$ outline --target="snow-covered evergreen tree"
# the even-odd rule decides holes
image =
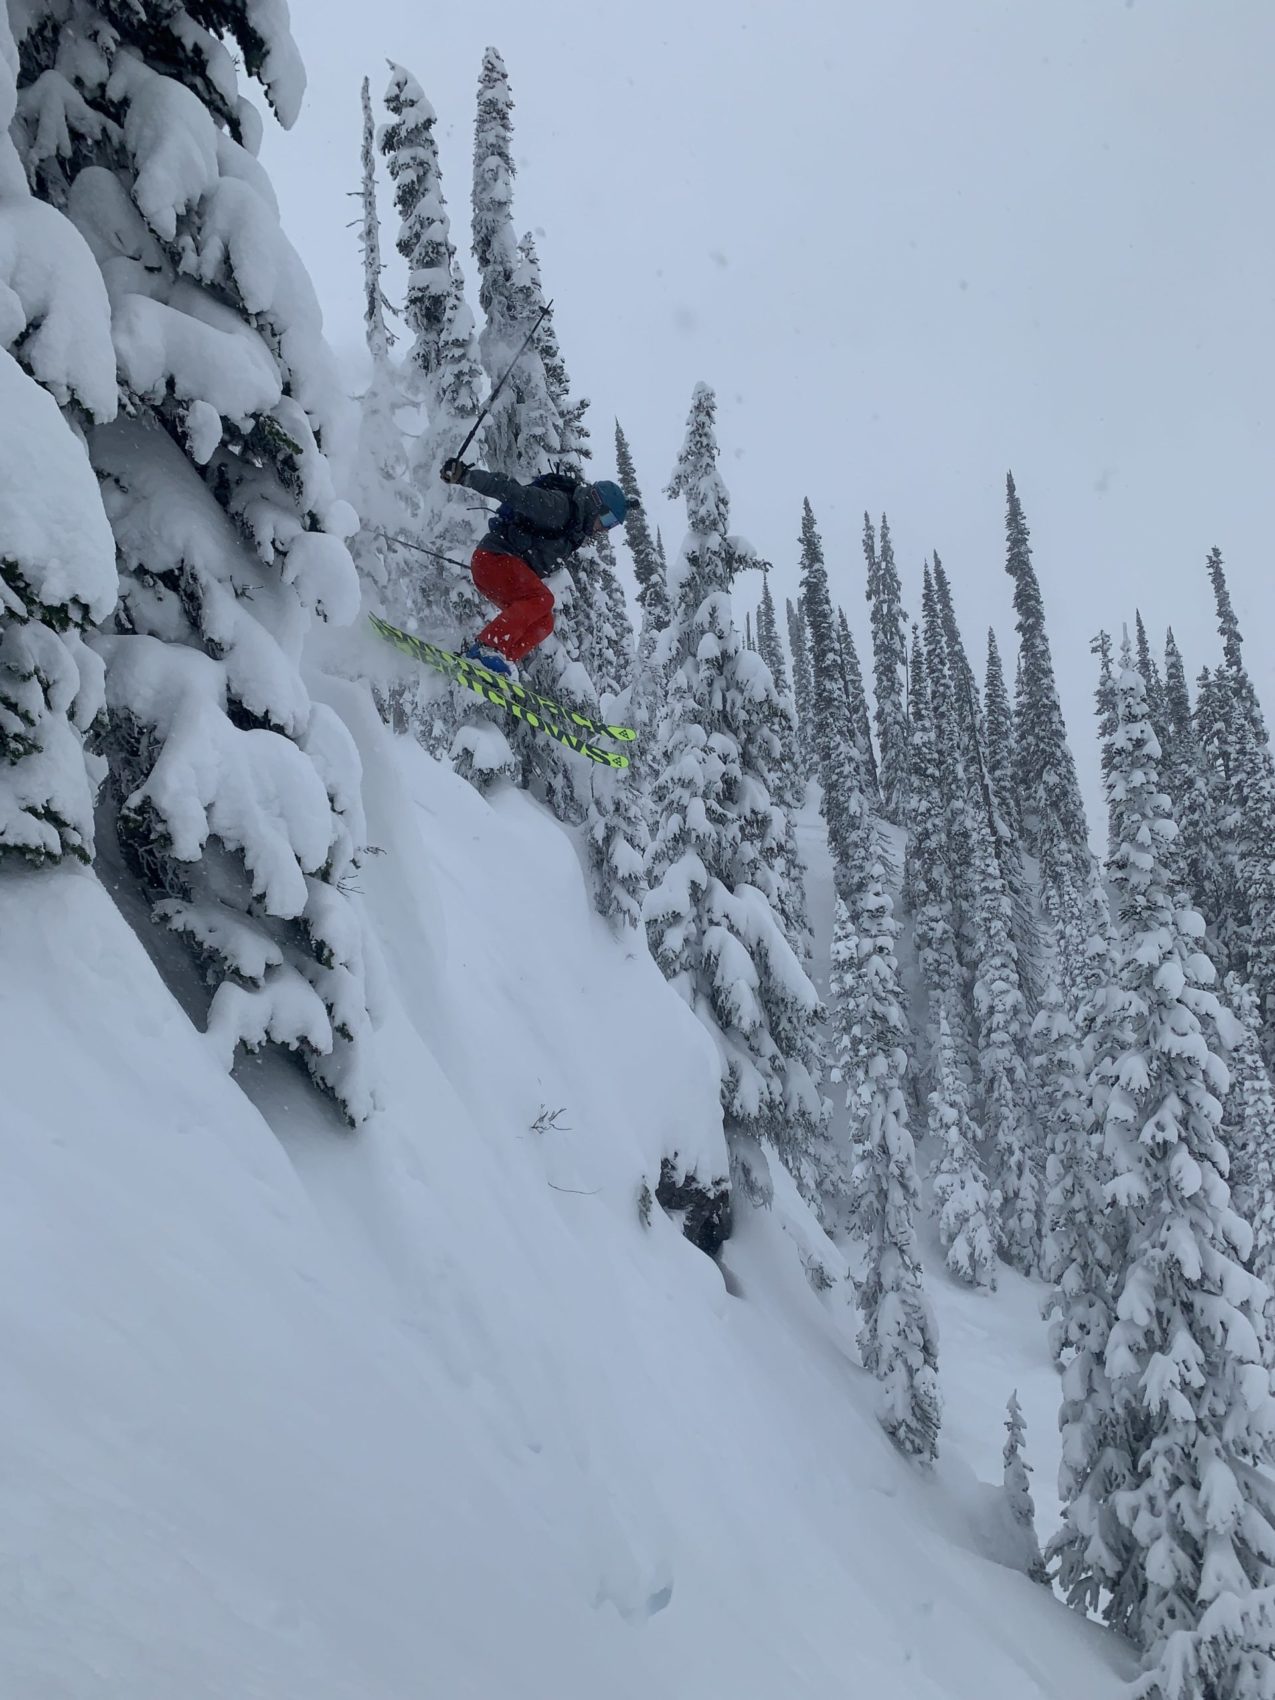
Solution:
[[[803,759],[800,752],[796,705],[789,679],[782,641],[780,637],[774,600],[771,594],[768,573],[764,573],[762,595],[758,610],[756,648],[770,671],[782,709],[782,720],[777,726],[781,747],[780,765],[777,771],[776,795],[790,813],[800,810],[804,803],[806,784]]]
[[[1207,765],[1199,739],[1182,655],[1171,629],[1166,634],[1165,654],[1162,783],[1171,799],[1179,831],[1175,846],[1178,874],[1193,903],[1209,927],[1209,946],[1216,962],[1223,956],[1218,940],[1218,920],[1232,909],[1233,870],[1229,874],[1220,852],[1218,833],[1224,803]]]
[[[1164,851],[1175,835],[1168,800],[1159,790],[1157,747],[1140,675],[1127,669],[1119,679],[1119,722],[1110,785],[1117,844],[1108,872],[1120,904],[1119,962],[1105,1029],[1091,1079],[1095,1120],[1101,1135],[1108,1241],[1113,1251],[1109,1335],[1080,1385],[1075,1359],[1064,1374],[1063,1527],[1050,1548],[1060,1561],[1059,1581],[1073,1605],[1098,1611],[1139,1646],[1151,1679],[1144,1693],[1172,1693],[1161,1660],[1210,1635],[1205,1617],[1246,1624],[1219,1659],[1212,1695],[1257,1700],[1275,1684],[1270,1612],[1275,1582],[1275,1526],[1255,1473],[1275,1446],[1275,1401],[1271,1397],[1263,1285],[1243,1267],[1251,1250],[1251,1232],[1231,1207],[1219,1123],[1227,1073],[1210,1044],[1219,1016],[1198,915],[1181,907],[1166,883]]]
[[[364,77],[361,90],[362,132],[359,234],[363,267],[364,329],[371,374],[359,408],[359,433],[351,493],[362,522],[351,543],[351,551],[362,576],[384,593],[400,577],[411,573],[415,564],[409,548],[392,540],[410,529],[421,502],[408,476],[408,442],[396,412],[405,405],[401,376],[390,356],[394,338],[387,325],[376,179],[376,140],[369,81]],[[406,607],[398,606],[393,611],[401,624]]]
[[[645,798],[649,790],[655,757],[654,734],[664,694],[664,678],[657,660],[658,639],[670,622],[666,564],[661,544],[652,538],[629,445],[617,421],[616,428],[617,481],[633,500],[626,514],[623,531],[633,559],[641,616],[627,702],[627,722],[636,728],[640,737],[630,753],[634,788]]]
[[[1226,961],[1251,983],[1259,1011],[1263,1050],[1269,1066],[1275,1066],[1275,850],[1275,768],[1266,725],[1254,685],[1243,662],[1242,637],[1230,597],[1220,550],[1212,550],[1207,567],[1214,592],[1224,658],[1213,682],[1219,731],[1218,750],[1225,779],[1224,826],[1234,825],[1234,840],[1219,833],[1234,871],[1237,902],[1218,930],[1229,948]]]
[[[1183,658],[1171,626],[1166,630],[1164,680],[1165,726],[1162,742],[1166,741],[1171,748],[1194,728],[1189,686]]]
[[[796,709],[788,679],[767,570],[763,569],[763,592],[758,614],[756,651],[770,671],[774,687],[774,701],[763,704],[763,717],[774,737],[771,747],[758,746],[758,759],[764,771],[768,792],[779,808],[772,812],[769,834],[759,848],[770,872],[761,884],[772,900],[791,946],[808,968],[813,948],[805,894],[805,867],[797,844],[795,814],[804,805],[805,785],[798,748]]]
[[[1247,971],[1247,947],[1250,934],[1250,918],[1240,871],[1239,846],[1243,831],[1244,809],[1239,780],[1242,769],[1242,717],[1224,670],[1204,668],[1198,676],[1194,725],[1201,763],[1201,789],[1184,806],[1182,866],[1196,869],[1214,956],[1224,971]]]
[[[1226,981],[1225,998],[1239,1031],[1227,1034],[1229,1085],[1224,1102],[1221,1133],[1230,1161],[1229,1179],[1235,1208],[1253,1230],[1253,1246],[1250,1267],[1275,1295],[1275,1092],[1261,1052],[1259,1011],[1253,990],[1235,974]],[[1267,1302],[1268,1315],[1275,1304],[1275,1297]]]
[[[413,457],[412,476],[427,510],[422,517],[431,542],[443,555],[471,549],[478,535],[475,519],[459,520],[445,487],[441,496],[436,488],[442,462],[456,452],[478,416],[483,400],[484,381],[473,315],[465,299],[463,275],[452,239],[438,156],[435,112],[417,80],[404,68],[393,64],[385,101],[390,117],[378,140],[394,189],[394,199],[400,222],[395,244],[407,265],[408,285],[403,317],[413,339],[407,357],[413,393],[423,405],[427,420]],[[477,612],[477,595],[470,584],[466,603],[454,606],[453,617],[465,622]],[[454,581],[434,564],[440,587]]]
[[[1234,692],[1246,717],[1266,736],[1256,691],[1248,674],[1243,658],[1243,638],[1230,596],[1221,551],[1215,546],[1208,556],[1206,567],[1214,595],[1218,628],[1223,647],[1224,666],[1232,681]]]
[[[841,657],[822,546],[809,500],[804,503],[800,540],[801,556],[801,602],[811,659],[814,749],[821,788],[820,809],[826,824],[838,895],[852,907],[873,855],[873,835],[860,767],[851,736],[849,716],[832,711],[845,700],[841,689]]]
[[[109,615],[117,590],[114,544],[79,427],[115,416],[117,395],[108,298],[93,255],[77,230],[60,212],[32,197],[8,130],[15,111],[17,55],[6,14],[0,13],[0,330],[0,394],[6,444],[0,470],[0,865],[11,859],[39,865],[69,856],[87,863],[94,853],[94,798],[102,771],[83,743],[103,704],[101,665],[84,635]]]
[[[1108,1290],[1111,1256],[1103,1232],[1104,1203],[1099,1182],[1099,1150],[1090,1112],[1084,1047],[1067,1002],[1053,976],[1047,982],[1031,1036],[1036,1102],[1045,1143],[1043,1230],[1041,1272],[1053,1290],[1044,1307],[1052,1353],[1061,1364],[1088,1350],[1097,1330],[1102,1332],[1098,1352],[1104,1344],[1108,1315],[1096,1296]]]
[[[977,783],[977,772],[966,765],[966,752],[973,748],[962,723],[941,609],[930,563],[924,567],[922,603],[926,677],[930,715],[944,817],[944,854],[947,861],[958,959],[966,976],[974,970],[976,949],[975,914],[979,902],[974,851],[978,809],[983,805],[972,796],[972,786]]]
[[[969,1115],[969,1091],[959,1072],[946,1014],[940,1009],[932,1071],[936,1085],[929,1095],[928,1129],[933,1156],[931,1171],[935,1216],[949,1271],[968,1285],[992,1291],[996,1288],[999,1196],[991,1192],[979,1153],[981,1134]]]
[[[937,1370],[937,1331],[925,1289],[915,1229],[918,1183],[903,1082],[907,1067],[905,1022],[898,993],[895,945],[898,930],[880,864],[874,864],[859,892],[857,918],[837,899],[830,982],[836,1079],[844,1086],[852,1136],[851,1228],[865,1250],[865,1264],[857,1295],[862,1321],[859,1340],[862,1362],[881,1383],[878,1418],[899,1449],[926,1462],[935,1458],[942,1409]]]
[[[592,769],[592,798],[586,825],[590,871],[595,906],[600,914],[626,927],[639,928],[648,890],[646,855],[650,844],[643,795],[632,783],[632,772],[599,765]]]
[[[932,557],[934,595],[942,631],[952,695],[953,715],[959,734],[959,749],[966,772],[973,776],[983,763],[987,736],[973,670],[960,632],[950,582],[936,550]]]
[[[806,868],[798,845],[794,818],[784,798],[791,787],[785,752],[785,736],[791,723],[777,694],[761,702],[757,728],[750,746],[751,759],[765,783],[771,805],[758,807],[751,816],[751,849],[741,862],[741,873],[762,891],[779,921],[789,945],[808,973],[813,953],[813,940],[806,899]]]
[[[1012,715],[994,632],[989,628],[984,697],[984,740],[981,773],[997,843],[997,857],[1013,910],[1013,935],[1018,957],[1019,980],[1029,1016],[1033,1016],[1038,1008],[1045,976],[1042,941],[1036,915],[1035,897],[1026,870],[1020,834],[1018,801],[1013,782],[1014,737]]]
[[[534,280],[534,289],[543,312],[536,334],[535,345],[540,354],[549,394],[559,421],[559,453],[563,460],[579,473],[592,457],[591,436],[587,421],[590,398],[575,395],[558,338],[553,303],[544,296],[538,253],[533,232],[525,232],[519,242],[520,257]]]
[[[624,590],[618,575],[614,549],[609,537],[601,536],[595,543],[597,563],[596,579],[592,581],[595,636],[593,668],[595,684],[602,699],[623,693],[631,685],[636,658],[635,634]]]
[[[800,600],[786,599],[786,619],[793,670],[793,688],[800,734],[799,747],[806,759],[806,779],[815,777],[817,772],[815,748],[815,708],[813,700],[813,679],[805,614]]]
[[[509,370],[509,378],[482,428],[483,460],[489,468],[524,480],[543,473],[561,449],[561,420],[556,417],[540,347],[534,343],[514,359],[544,306],[519,246],[512,215],[514,164],[512,142],[513,101],[503,58],[490,46],[484,52],[480,74],[475,131],[472,213],[472,244],[480,281],[479,298],[485,321],[479,341],[482,362],[493,388]]]
[[[1166,708],[1163,681],[1158,663],[1152,651],[1145,624],[1140,610],[1135,610],[1135,663],[1145,685],[1149,721],[1162,748],[1162,762],[1166,736]]]
[[[984,693],[984,707],[986,722],[986,768],[997,811],[1007,828],[1013,842],[1018,843],[1020,830],[1019,802],[1013,772],[1015,740],[1012,709],[1005,683],[1003,668],[994,630],[989,626]]]
[[[1020,1539],[1020,1566],[1032,1581],[1048,1583],[1049,1577],[1040,1552],[1035,1523],[1035,1507],[1030,1485],[1030,1468],[1023,1451],[1026,1425],[1015,1389],[1008,1400],[1005,1427],[1007,1436],[1003,1451],[1003,1485],[1008,1511]]]
[[[1025,1056],[1028,1019],[1018,975],[1017,955],[1012,936],[1012,908],[987,824],[978,819],[974,853],[976,883],[974,1000],[977,1028],[983,1123],[992,1150],[992,1178],[1000,1198],[1000,1241],[1006,1259],[1024,1274],[1035,1273],[1040,1260],[1043,1153],[1038,1143]]]
[[[1020,645],[1019,696],[1015,706],[1015,774],[1024,847],[1039,860],[1043,907],[1059,931],[1059,946],[1070,969],[1067,981],[1074,984],[1097,918],[1096,877],[1079,783],[1060,707],[1040,588],[1032,561],[1028,528],[1011,473],[1007,478],[1007,571],[1014,584],[1014,601]],[[1080,896],[1083,937],[1062,930],[1064,889],[1069,889]]]
[[[714,392],[702,384],[694,392],[686,436],[668,491],[686,501],[689,533],[669,578],[672,621],[662,640],[662,662],[669,684],[659,733],[660,767],[651,797],[655,832],[648,867],[651,888],[644,909],[648,940],[658,965],[718,1039],[722,1060],[722,1099],[728,1134],[771,1139],[809,1197],[834,1185],[826,1143],[824,1106],[818,1092],[817,995],[785,933],[776,886],[776,817],[784,814],[767,789],[767,763],[778,759],[774,722],[779,700],[762,657],[744,650],[732,616],[731,585],[738,570],[756,561],[750,546],[729,531],[729,495],[718,470]]]
[[[617,420],[615,428],[617,480],[623,489],[633,500],[623,522],[624,535],[631,553],[637,586],[637,598],[642,615],[644,629],[648,626],[656,635],[669,624],[669,607],[666,566],[660,549],[652,537],[630,448],[624,433]]]
[[[763,585],[757,613],[755,647],[766,661],[777,686],[786,691],[790,690],[787,665],[779,635],[775,606],[770,590],[769,571],[763,573]]]
[[[839,668],[852,741],[854,745],[865,793],[874,807],[879,801],[879,772],[872,740],[870,720],[861,666],[845,612],[839,607],[837,613]]]
[[[925,1036],[921,1068],[932,1081],[941,1017],[945,1018],[952,1032],[960,1075],[967,1078],[972,1051],[957,946],[951,883],[947,855],[946,815],[923,648],[917,627],[913,628],[908,789],[909,817],[904,873],[904,898],[912,917],[919,990],[925,1001],[923,1011],[917,1011],[917,1027]]]
[[[1090,642],[1090,652],[1098,659],[1099,675],[1094,694],[1095,715],[1101,751],[1101,767],[1105,789],[1110,790],[1108,782],[1114,761],[1114,740],[1118,722],[1118,696],[1111,635],[1104,630],[1097,633]],[[1113,824],[1109,817],[1107,855],[1111,855],[1114,849]]]
[[[1275,1604],[1269,1588],[1262,1588],[1239,1596],[1229,1593],[1221,1595],[1203,1612],[1197,1627],[1171,1633],[1159,1665],[1128,1689],[1130,1700],[1264,1700],[1271,1691],[1270,1667],[1275,1660]]]
[[[123,416],[90,432],[90,448],[115,536],[122,588],[113,632],[96,640],[106,664],[113,826],[153,914],[188,942],[210,984],[209,1039],[228,1067],[240,1050],[271,1042],[294,1050],[353,1123],[374,1107],[361,925],[345,891],[364,841],[358,754],[337,715],[309,698],[297,664],[305,632],[314,620],[352,621],[359,609],[359,584],[346,544],[355,516],[336,496],[323,444],[338,405],[313,287],[279,227],[276,200],[255,151],[260,122],[240,91],[230,45],[236,46],[285,125],[297,113],[304,79],[283,10],[255,0],[190,8],[178,0],[160,9],[85,5],[45,13],[23,42],[20,124],[28,172],[38,194],[65,209],[92,247],[110,295]]]
[[[907,700],[908,676],[907,623],[902,604],[901,583],[896,569],[887,518],[882,515],[879,550],[869,516],[865,512],[863,545],[867,566],[867,598],[870,605],[877,742],[879,753],[879,781],[884,817],[897,826],[907,821],[910,733]]]

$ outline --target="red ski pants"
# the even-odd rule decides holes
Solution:
[[[554,595],[549,588],[520,557],[479,548],[474,551],[471,563],[473,581],[481,594],[502,610],[477,634],[477,642],[496,650],[512,663],[516,663],[547,638],[553,628]]]

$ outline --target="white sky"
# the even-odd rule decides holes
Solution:
[[[980,669],[986,624],[994,622],[1012,670],[1012,607],[1003,565],[1004,472],[1012,466],[1032,531],[1068,720],[1101,841],[1088,637],[1142,610],[1154,635],[1172,622],[1192,675],[1217,655],[1204,555],[1220,544],[1267,707],[1275,712],[1275,668],[1266,657],[1271,591],[1275,137],[1270,104],[1275,8],[1263,0],[1066,0],[921,0],[611,5],[545,0],[423,7],[415,0],[363,0],[356,13],[336,0],[293,0],[294,25],[310,75],[310,94],[292,135],[269,134],[265,149],[290,235],[313,270],[332,344],[352,367],[360,341],[360,276],[347,192],[358,187],[359,79],[367,73],[378,101],[393,57],[415,72],[439,113],[444,185],[473,300],[467,221],[475,83],[485,44],[504,53],[516,104],[515,222],[534,231],[574,387],[592,397],[597,475],[611,471],[611,418],[626,425],[646,498],[673,549],[684,520],[658,496],[680,444],[693,383],[713,383],[734,525],[776,563],[778,592],[792,593],[801,498],[809,495],[824,533],[833,581],[868,661],[860,516],[888,511],[911,610],[917,611],[921,558],[937,547],[951,576],[965,638]]]

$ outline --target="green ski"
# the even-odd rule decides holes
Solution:
[[[634,729],[621,726],[607,726],[578,711],[571,710],[460,655],[399,630],[373,614],[369,620],[376,631],[403,652],[433,668],[492,704],[506,708],[519,720],[599,764],[619,769],[629,767],[629,758],[621,752],[605,750],[588,741],[588,735],[607,736],[624,743],[636,737]]]

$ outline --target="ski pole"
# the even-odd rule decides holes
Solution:
[[[454,458],[458,460],[463,460],[465,453],[519,360],[530,344],[540,324],[553,305],[552,301],[546,301],[529,332],[478,416]]]
[[[468,572],[470,569],[468,564],[412,541],[376,528],[369,528],[377,536],[425,554]]]

